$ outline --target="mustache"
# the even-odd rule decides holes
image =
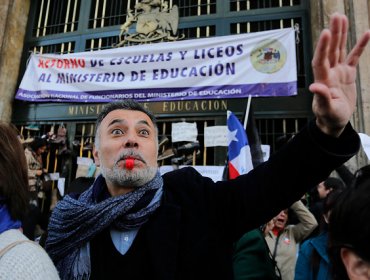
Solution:
[[[116,162],[117,165],[119,161],[124,160],[128,158],[132,158],[133,159],[142,161],[145,165],[146,163],[146,162],[142,156],[141,155],[141,154],[133,150],[125,150],[119,154],[118,159]]]

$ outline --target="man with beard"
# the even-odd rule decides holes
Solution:
[[[328,177],[331,171],[356,154],[360,146],[359,137],[348,122],[356,106],[356,68],[359,58],[370,38],[370,31],[365,33],[348,56],[346,52],[347,29],[348,23],[346,16],[336,14],[331,17],[330,30],[324,30],[319,39],[313,59],[313,69],[315,81],[309,88],[314,93],[313,110],[316,117],[313,121],[267,161],[248,173],[230,181],[214,183],[210,178],[203,177],[191,167],[181,169],[159,176],[157,165],[157,128],[154,116],[134,101],[126,101],[108,104],[97,118],[94,156],[96,164],[101,167],[102,173],[90,188],[78,197],[67,196],[58,203],[51,216],[46,249],[59,270],[62,279],[195,279],[232,279],[232,261],[233,245],[244,233],[265,223],[279,212],[301,198],[308,189]]]

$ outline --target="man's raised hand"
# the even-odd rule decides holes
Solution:
[[[312,62],[314,78],[314,83],[310,85],[309,90],[314,93],[312,108],[316,118],[316,124],[325,133],[337,137],[341,134],[352,115],[356,106],[356,86],[355,82],[356,76],[356,68],[360,57],[370,39],[370,30],[364,33],[348,55],[346,50],[348,21],[346,16],[335,13],[330,17],[330,29],[324,29],[321,34],[316,47]]]

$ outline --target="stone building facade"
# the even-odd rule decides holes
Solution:
[[[12,112],[13,112],[14,96],[22,74],[20,71],[21,67],[21,63],[25,35],[27,28],[28,17],[31,4],[31,0],[2,0],[0,6],[0,36],[1,40],[0,47],[0,120],[7,122],[11,122],[13,117]],[[349,18],[350,37],[348,47],[351,48],[356,41],[359,35],[370,28],[370,0],[329,0],[325,1],[317,0],[310,1],[311,40],[312,49],[314,47],[321,30],[328,25],[329,16],[334,12],[338,12],[346,14]],[[358,96],[357,109],[352,121],[353,124],[358,131],[370,135],[370,47],[368,46],[359,63],[359,72],[357,83]],[[350,163],[352,170],[367,163],[367,159],[362,152]]]

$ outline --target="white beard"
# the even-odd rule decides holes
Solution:
[[[140,187],[152,180],[155,176],[157,171],[157,167],[148,167],[144,169],[134,170],[128,171],[125,169],[120,168],[115,164],[112,169],[108,168],[101,164],[100,167],[102,176],[107,180],[111,182],[116,186],[124,188],[126,187],[129,188],[135,187],[136,188]]]

